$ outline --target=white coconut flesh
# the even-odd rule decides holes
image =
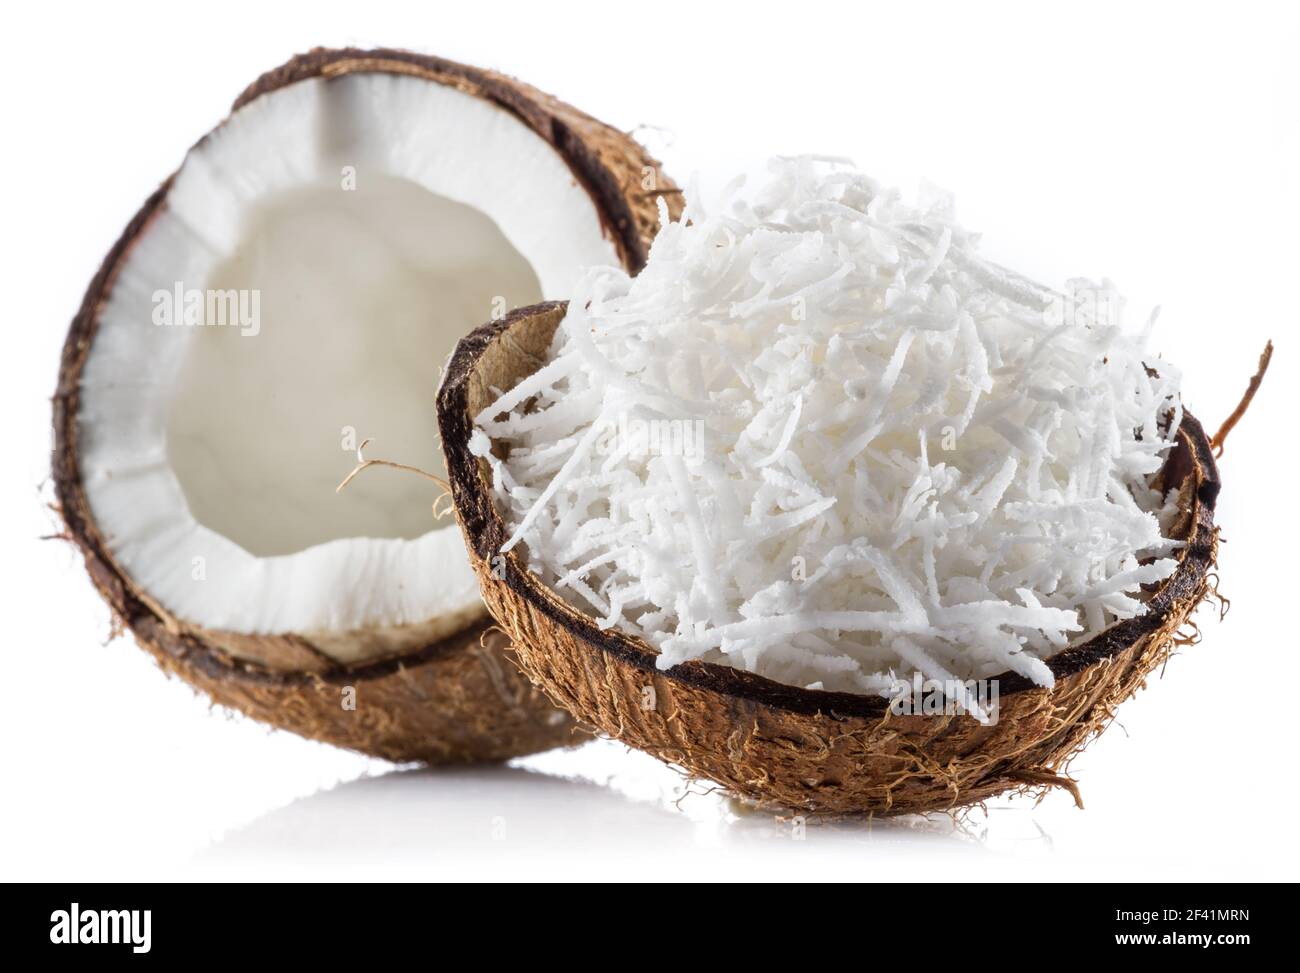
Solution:
[[[370,471],[338,495],[334,488],[357,461],[356,444],[372,436],[370,454],[440,472],[433,399],[443,365],[459,337],[504,308],[566,294],[584,267],[619,262],[593,202],[558,153],[514,116],[483,100],[418,78],[364,73],[336,80],[306,80],[255,99],[189,153],[162,206],[121,263],[82,375],[79,445],[80,473],[95,522],[118,564],[151,601],[186,624],[247,635],[325,633],[321,644],[341,662],[361,662],[374,643],[333,637],[344,633],[412,626],[429,635],[450,634],[483,614],[477,587],[454,522],[432,519],[433,483],[389,470]],[[203,307],[185,317],[196,291]]]
[[[1168,538],[1178,498],[1151,488],[1182,418],[1178,370],[1146,347],[1147,331],[1124,330],[1114,285],[1075,280],[1060,294],[986,261],[942,193],[913,206],[852,168],[809,158],[773,160],[770,180],[735,195],[723,215],[708,215],[690,199],[682,221],[663,226],[641,274],[593,273],[579,281],[543,366],[479,412],[469,448],[492,466],[495,498],[512,531],[502,550],[518,547],[531,571],[606,628],[617,627],[651,642],[662,668],[694,660],[734,666],[804,688],[887,695],[916,672],[943,685],[1013,671],[1047,688],[1055,679],[1046,659],[1117,622],[1146,612],[1143,589],[1172,575],[1181,544]]]

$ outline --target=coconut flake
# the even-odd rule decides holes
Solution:
[[[493,464],[496,501],[513,531],[503,550],[523,543],[531,569],[601,623],[641,636],[658,649],[661,668],[696,659],[748,669],[789,684],[839,691],[889,694],[895,679],[913,672],[948,683],[1014,671],[1045,687],[1053,682],[1045,660],[1114,622],[1146,611],[1142,587],[1169,577],[1178,545],[1160,532],[1174,517],[1172,501],[1149,488],[1181,419],[1178,370],[1145,351],[1147,334],[1123,331],[1113,284],[1073,281],[1059,294],[979,257],[976,236],[956,223],[945,194],[913,206],[837,159],[774,159],[769,181],[750,192],[733,182],[722,215],[709,215],[691,198],[682,223],[665,224],[639,277],[601,268],[579,281],[543,368],[482,411],[471,447]],[[492,457],[481,434],[508,444],[507,460]]]

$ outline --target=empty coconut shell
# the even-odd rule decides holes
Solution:
[[[799,689],[733,668],[692,661],[661,672],[649,644],[616,630],[600,631],[595,622],[537,580],[515,549],[502,556],[498,551],[510,534],[493,503],[489,467],[468,451],[474,416],[538,366],[565,311],[565,303],[548,303],[521,309],[468,335],[457,348],[438,397],[438,414],[455,505],[485,601],[510,638],[527,675],[581,723],[749,798],[807,811],[891,814],[923,812],[969,805],[1007,791],[1062,786],[1079,793],[1064,773],[1066,763],[1109,723],[1118,704],[1133,694],[1183,639],[1179,630],[1208,593],[1218,540],[1212,516],[1220,482],[1208,440],[1198,421],[1187,413],[1160,475],[1166,488],[1178,486],[1181,515],[1173,534],[1186,541],[1176,572],[1151,593],[1148,610],[1050,658],[1055,688],[1044,689],[1011,672],[1001,674],[998,721],[986,727],[969,716],[896,716],[881,697]]]

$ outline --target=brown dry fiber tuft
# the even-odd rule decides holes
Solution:
[[[144,204],[105,259],[89,287],[67,337],[53,407],[55,442],[52,463],[57,498],[69,537],[79,546],[92,580],[117,617],[164,668],[209,695],[213,701],[298,734],[392,760],[439,762],[501,759],[574,742],[572,723],[522,678],[504,638],[489,635],[479,617],[457,618],[369,633],[349,633],[334,638],[367,638],[383,650],[378,660],[351,668],[334,662],[322,650],[325,640],[292,634],[260,637],[205,630],[170,615],[133,582],[116,562],[96,526],[82,486],[78,457],[80,379],[96,335],[99,315],[125,257],[157,211],[165,206],[171,177]],[[316,77],[332,78],[360,72],[398,73],[453,87],[510,111],[556,149],[593,201],[628,270],[639,271],[658,224],[656,197],[663,195],[674,217],[682,210],[678,191],[634,140],[564,103],[510,77],[436,58],[395,50],[316,49],[262,76],[235,101],[234,110],[288,84]],[[343,708],[343,687],[355,688],[356,710]]]
[[[1218,541],[1212,515],[1220,483],[1208,441],[1198,421],[1187,414],[1161,476],[1167,486],[1179,486],[1182,515],[1174,534],[1188,541],[1175,574],[1152,593],[1148,614],[1116,625],[1049,660],[1057,682],[1047,691],[1010,672],[1000,675],[1000,720],[987,727],[966,716],[891,715],[883,698],[799,689],[728,667],[692,662],[659,672],[651,646],[619,631],[603,631],[529,573],[515,551],[497,553],[509,534],[492,501],[487,465],[467,451],[473,416],[492,402],[491,388],[509,389],[536,367],[565,311],[563,302],[520,309],[502,321],[484,325],[459,343],[438,398],[439,420],[456,509],[489,610],[511,638],[525,673],[579,722],[743,796],[806,811],[889,815],[950,809],[977,803],[1003,792],[1065,787],[1079,800],[1076,784],[1065,776],[1066,763],[1112,720],[1118,704],[1134,694],[1179,645],[1190,641],[1181,629],[1207,594]]]

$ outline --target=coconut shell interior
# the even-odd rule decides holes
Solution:
[[[1152,591],[1146,614],[1119,623],[1048,660],[1057,684],[1048,691],[1009,671],[999,676],[999,720],[988,727],[967,716],[900,716],[890,712],[885,698],[790,687],[749,672],[695,661],[659,671],[651,645],[617,630],[601,631],[593,620],[538,581],[514,550],[503,556],[497,553],[510,533],[493,504],[489,466],[468,451],[473,416],[540,365],[566,307],[552,302],[521,309],[463,338],[449,366],[438,400],[439,421],[457,513],[488,609],[513,641],[522,668],[548,695],[586,726],[749,798],[802,810],[838,813],[910,814],[969,805],[1010,790],[1064,787],[1080,800],[1066,764],[1111,721],[1115,711],[1188,636],[1183,631],[1191,612],[1209,595],[1218,537],[1212,517],[1220,483],[1208,440],[1198,420],[1186,413],[1160,477],[1164,488],[1179,487],[1180,509],[1175,536],[1185,541],[1175,573]]]
[[[340,665],[322,650],[321,637],[290,633],[262,636],[205,630],[169,614],[121,568],[98,530],[82,485],[78,459],[79,382],[95,339],[99,315],[127,254],[166,202],[170,177],[143,205],[104,260],[88,288],[65,342],[53,408],[53,479],[68,538],[80,548],[90,577],[118,620],[161,665],[219,703],[291,732],[396,761],[446,762],[502,759],[576,742],[571,720],[523,677],[504,637],[491,633],[482,616],[448,619],[342,636],[367,639],[384,650],[379,658],[354,666]],[[414,76],[484,98],[516,116],[554,148],[595,203],[602,225],[629,271],[640,270],[658,224],[657,198],[663,197],[674,217],[682,211],[680,193],[636,141],[553,97],[505,75],[405,50],[314,49],[263,75],[238,97],[232,111],[288,84],[316,77],[332,78],[358,72],[383,72]],[[354,689],[355,709],[344,705],[344,689]],[[655,172],[652,190],[644,188],[647,170]]]

